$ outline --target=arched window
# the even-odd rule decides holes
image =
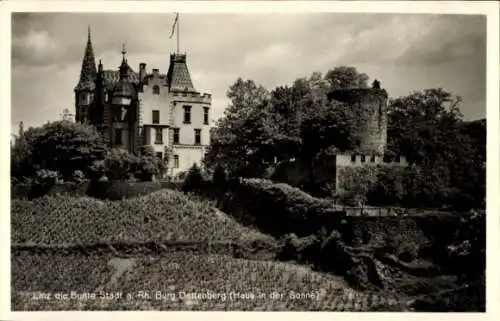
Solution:
[[[160,89],[158,85],[154,85],[156,86],[153,86],[153,94],[155,95],[159,95],[160,93]]]

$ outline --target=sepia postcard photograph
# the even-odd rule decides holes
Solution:
[[[498,4],[484,4],[497,16],[489,16],[484,9],[390,11],[390,2],[376,10],[353,9],[342,11],[340,7],[311,10],[285,10],[294,4],[259,9],[246,2],[237,7],[216,2],[212,8],[200,2],[187,5],[106,1],[106,3],[58,7],[56,2],[2,12],[2,40],[10,39],[2,54],[10,56],[8,73],[2,72],[2,107],[10,145],[2,179],[8,221],[2,221],[6,251],[4,261],[11,282],[4,282],[11,312],[46,311],[222,311],[337,312],[487,312],[487,283],[498,290],[498,282],[487,262],[487,236],[493,238],[493,252],[498,252],[498,191],[486,193],[489,188],[498,188],[498,162],[490,169],[491,155],[498,157],[498,138],[486,130],[498,121],[498,85],[493,96],[487,90],[489,79],[498,79],[498,57],[488,56],[493,20],[498,24]]]

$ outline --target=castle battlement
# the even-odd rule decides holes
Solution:
[[[169,94],[174,98],[175,101],[196,102],[205,103],[210,104],[212,100],[212,95],[207,93],[191,92],[186,92],[174,91]]]
[[[351,154],[338,154],[335,156],[336,160],[336,166],[344,166],[351,167],[384,165],[393,166],[403,166],[403,167],[408,165],[406,158],[403,156],[396,157],[391,160],[384,159],[384,157],[379,155],[373,155]]]

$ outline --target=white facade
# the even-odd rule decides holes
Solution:
[[[162,158],[168,163],[166,175],[173,176],[188,170],[195,163],[200,167],[210,141],[211,113],[211,96],[207,94],[202,94],[195,92],[188,92],[170,91],[166,85],[163,76],[155,69],[139,94],[139,123],[143,136],[143,144],[152,146],[156,153],[161,153]]]

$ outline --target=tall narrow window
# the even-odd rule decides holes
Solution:
[[[121,145],[122,143],[122,129],[120,128],[116,128],[115,131],[115,144],[117,145]]]
[[[153,110],[152,113],[152,120],[153,124],[159,124],[160,120],[160,111],[158,110]]]
[[[204,107],[204,124],[207,125],[209,124],[209,109],[208,107]]]
[[[163,144],[163,137],[162,128],[157,128],[155,134],[155,144]]]
[[[366,160],[366,156],[365,155],[361,155],[361,161],[363,164]]]
[[[184,123],[188,123],[187,124],[191,123],[191,106],[185,106],[183,107],[184,109]]]
[[[155,95],[159,95],[160,93],[160,87],[158,85],[154,85],[156,86],[153,86],[153,94]]]
[[[356,160],[356,155],[352,154],[354,155],[351,155],[351,161],[353,164]]]
[[[194,130],[195,132],[195,144],[201,144],[201,129],[196,129]]]
[[[175,155],[173,156],[174,158],[174,168],[179,168],[179,155]]]
[[[160,160],[164,159],[163,158],[163,153],[161,152],[156,152],[156,157]]]
[[[178,128],[174,128],[173,131],[173,143],[175,144],[179,144],[180,129]]]

